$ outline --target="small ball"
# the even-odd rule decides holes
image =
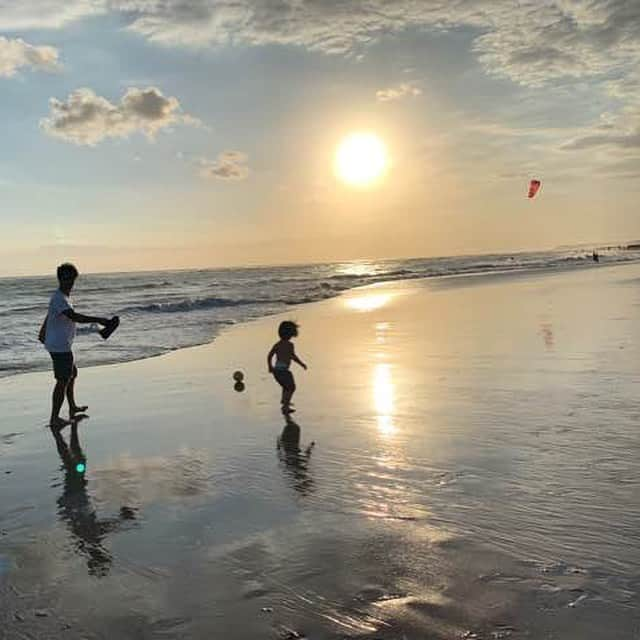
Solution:
[[[233,378],[236,382],[240,382],[243,380],[244,376],[244,374],[240,371],[235,371],[233,374]]]

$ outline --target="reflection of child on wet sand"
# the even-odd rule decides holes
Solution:
[[[301,430],[298,424],[289,417],[287,416],[285,426],[277,441],[277,447],[279,451],[281,450],[287,454],[293,454],[297,456],[303,452],[300,446]],[[303,453],[308,459],[311,455],[315,443],[313,440]]]
[[[280,339],[271,349],[268,354],[268,369],[273,375],[282,388],[282,397],[281,401],[283,414],[288,414],[294,411],[291,406],[291,399],[296,387],[294,378],[289,368],[292,360],[307,370],[307,365],[299,359],[295,353],[294,346],[291,340],[298,335],[298,325],[291,321],[283,321],[279,326],[278,332]],[[273,364],[273,359],[275,355],[275,364]]]
[[[301,430],[298,424],[293,421],[287,414],[286,417],[286,424],[281,434],[278,438],[277,443],[278,457],[284,463],[284,467],[293,480],[293,485],[295,490],[303,495],[306,495],[313,491],[313,480],[309,472],[308,465],[315,442],[313,442],[303,451],[300,447]]]

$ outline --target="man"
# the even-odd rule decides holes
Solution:
[[[56,431],[70,424],[71,420],[65,420],[59,415],[66,394],[69,406],[69,418],[73,419],[76,415],[85,411],[89,407],[76,405],[74,390],[77,372],[72,351],[72,346],[76,331],[76,323],[96,323],[105,326],[109,323],[109,319],[84,315],[76,312],[68,298],[78,276],[78,272],[75,266],[69,263],[64,263],[57,268],[59,287],[51,296],[47,315],[40,330],[39,338],[51,356],[56,383],[53,391],[50,427]]]

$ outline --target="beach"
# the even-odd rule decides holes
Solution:
[[[500,273],[398,281],[369,286],[222,330],[214,342],[135,362],[81,368],[77,388],[78,401],[91,405],[71,447],[71,429],[63,430],[64,446],[46,429],[53,376],[46,371],[1,378],[0,477],[0,636],[10,640],[26,638],[422,638],[635,639],[640,631],[640,401],[636,390],[640,366],[640,264],[563,271]],[[275,341],[278,322],[287,317],[301,324],[296,348],[310,370],[293,369],[297,380],[295,424],[300,428],[300,444],[277,446],[285,421],[279,411],[279,389],[267,372],[266,353]],[[246,390],[234,391],[233,371],[244,371]]]

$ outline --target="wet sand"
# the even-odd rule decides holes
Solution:
[[[302,327],[296,349],[310,365],[308,373],[297,369],[296,426],[291,426],[280,448],[277,442],[285,424],[278,407],[278,389],[266,372],[266,358],[280,315],[228,330],[212,344],[137,363],[81,369],[77,400],[90,403],[89,417],[57,442],[44,427],[49,409],[50,374],[29,374],[0,381],[0,598],[0,638],[38,638],[488,638],[633,639],[640,633],[640,402],[638,398],[640,303],[640,266],[628,265],[555,274],[472,277],[393,283],[353,291],[339,298],[290,310]],[[246,391],[235,393],[231,373],[238,368],[246,373]]]

